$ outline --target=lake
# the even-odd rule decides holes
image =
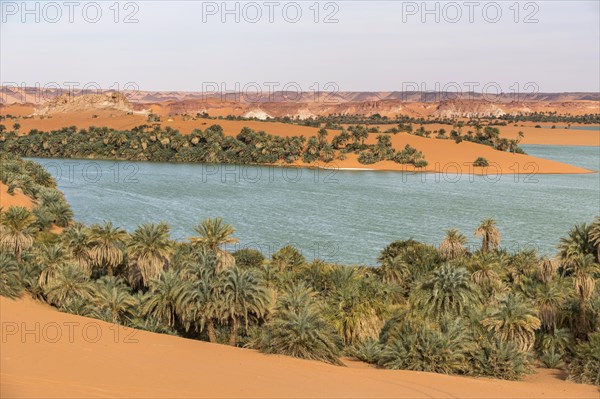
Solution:
[[[480,242],[472,234],[480,220],[489,217],[496,218],[502,234],[501,245],[507,249],[534,248],[545,254],[554,254],[559,239],[575,223],[589,222],[600,213],[600,180],[598,174],[576,175],[499,176],[445,175],[433,173],[421,174],[393,172],[347,171],[226,165],[179,164],[53,159],[35,159],[52,174],[74,210],[76,220],[89,224],[110,220],[129,231],[143,223],[165,221],[171,225],[173,239],[184,240],[193,235],[193,227],[205,218],[221,217],[236,228],[240,243],[229,250],[252,246],[268,256],[285,244],[296,245],[308,259],[318,258],[337,263],[375,265],[379,250],[394,240],[412,238],[437,245],[443,238],[445,229],[457,228],[469,238],[469,246],[476,249]],[[566,147],[530,145],[522,147],[530,154],[595,170],[600,170],[600,147]]]

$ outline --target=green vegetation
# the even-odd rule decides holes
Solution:
[[[472,233],[481,239],[481,248],[468,250],[465,235],[452,228],[438,247],[411,240],[393,242],[381,251],[378,268],[336,265],[317,260],[307,261],[297,248],[286,246],[268,258],[249,248],[230,254],[225,244],[236,242],[235,229],[220,219],[208,219],[196,225],[196,236],[185,242],[170,240],[168,224],[145,224],[129,234],[110,222],[87,227],[69,220],[61,234],[50,234],[35,211],[11,207],[0,214],[0,294],[13,298],[24,292],[65,311],[145,330],[222,343],[341,365],[340,356],[351,356],[384,368],[518,379],[537,361],[549,367],[567,367],[572,380],[599,385],[600,301],[600,216],[589,225],[576,225],[559,243],[556,259],[541,258],[533,251],[508,252],[500,247],[501,235],[494,220],[486,218]],[[31,163],[13,159],[2,162],[25,171],[15,188],[29,187],[35,194],[53,186],[52,179],[39,179]],[[37,208],[45,206],[39,195]]]
[[[532,112],[534,113],[520,114],[507,114],[493,118],[505,121],[508,123],[513,124],[517,122],[532,122],[555,123],[567,123],[596,124],[600,124],[600,114],[594,114],[572,115],[568,114],[564,115],[559,115],[555,112]]]
[[[426,165],[423,154],[410,146],[397,153],[391,144],[390,137],[386,135],[379,135],[377,144],[364,144],[370,133],[364,126],[355,126],[328,141],[328,131],[322,128],[316,137],[307,138],[303,136],[280,137],[244,127],[236,137],[224,135],[222,127],[214,125],[204,130],[197,129],[188,135],[183,135],[169,127],[162,129],[157,125],[142,125],[127,131],[93,127],[77,131],[75,127],[66,128],[49,132],[30,131],[28,135],[18,136],[14,131],[6,133],[0,124],[0,151],[26,157],[46,157],[112,159],[140,161],[257,164],[292,163],[302,161],[310,164],[316,162],[331,162],[336,159],[343,159],[349,153],[358,154],[361,162],[367,164],[389,159],[401,163],[411,163],[421,167]]]
[[[520,141],[525,135],[520,131],[517,139],[512,139],[500,138],[500,132],[498,128],[490,126],[483,127],[477,120],[472,126],[474,127],[475,131],[469,130],[465,133],[462,133],[463,123],[459,122],[453,126],[454,128],[450,133],[449,139],[454,139],[458,144],[462,141],[468,141],[492,147],[497,150],[523,154],[525,153],[519,145]]]
[[[570,378],[575,382],[591,384],[600,386],[600,333],[597,332],[590,335],[589,340],[579,343],[575,349],[575,356],[569,368],[570,374]]]
[[[477,167],[485,167],[489,166],[489,163],[487,159],[482,157],[478,157],[473,163],[474,166]]]
[[[334,114],[326,116],[321,116],[304,119],[285,117],[269,118],[265,121],[294,124],[313,127],[324,127],[328,129],[341,129],[342,125],[401,125],[414,124],[418,125],[437,124],[453,125],[457,123],[457,118],[432,117],[412,117],[404,115],[397,115],[393,117],[382,116],[378,114],[368,115],[344,114]],[[482,116],[468,120],[466,125],[474,125],[484,121],[491,125],[505,126],[519,122],[569,123],[594,124],[600,124],[600,114],[567,115],[559,115],[555,112],[531,112],[533,113],[508,114],[497,116]],[[247,118],[239,116],[228,116],[224,117],[213,117],[209,119],[242,120],[259,120],[255,118]],[[195,117],[208,118],[208,114],[199,115]]]

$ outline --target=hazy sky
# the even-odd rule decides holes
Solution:
[[[422,2],[372,1],[298,2],[228,2],[226,6],[232,13],[225,15],[223,2],[180,1],[154,1],[116,2],[79,2],[75,7],[63,2],[27,2],[28,14],[21,3],[1,0],[2,16],[0,32],[0,81],[27,85],[78,82],[81,86],[94,81],[104,88],[121,86],[132,81],[143,90],[174,90],[199,91],[224,83],[228,91],[255,83],[261,87],[299,87],[309,92],[330,82],[341,90],[373,91],[414,90],[415,85],[429,91],[454,85],[462,89],[514,91],[579,91],[596,92],[600,90],[600,10],[598,1],[549,1],[519,2],[515,8],[514,1],[481,2],[427,2],[426,7],[431,13],[425,15]],[[123,22],[129,14],[130,23]]]

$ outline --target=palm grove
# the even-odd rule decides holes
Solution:
[[[396,151],[388,134],[378,135],[376,144],[365,144],[370,132],[363,126],[352,126],[329,139],[329,132],[322,127],[314,137],[299,136],[282,137],[244,127],[236,136],[225,135],[221,126],[213,125],[204,130],[196,129],[186,136],[169,127],[161,128],[158,124],[138,126],[130,130],[121,131],[102,127],[77,130],[74,126],[44,133],[33,128],[27,135],[19,135],[18,127],[9,132],[4,125],[0,124],[0,150],[25,157],[47,157],[113,159],[140,161],[254,164],[294,163],[299,162],[310,164],[317,162],[331,162],[337,159],[344,160],[350,154],[357,154],[359,163],[370,164],[385,160],[390,160],[399,164],[409,164],[418,168],[428,166],[423,153],[407,144],[401,151]]]
[[[378,267],[346,266],[306,260],[296,248],[286,245],[266,260],[260,252],[248,248],[229,253],[226,246],[236,242],[235,229],[220,219],[208,219],[197,224],[194,235],[187,243],[170,240],[168,224],[146,224],[129,233],[109,222],[87,227],[72,221],[72,212],[50,176],[36,163],[7,156],[2,160],[0,178],[11,190],[20,189],[36,201],[34,211],[15,206],[1,211],[0,294],[14,298],[26,293],[61,310],[145,330],[222,343],[341,365],[340,357],[349,356],[386,368],[517,379],[537,365],[552,368],[567,367],[571,380],[600,385],[600,232],[600,217],[588,225],[576,225],[559,243],[557,256],[551,260],[526,250],[510,253],[500,247],[500,233],[493,219],[484,220],[472,232],[482,240],[480,249],[468,251],[464,234],[454,229],[447,230],[445,239],[437,247],[412,240],[395,241],[381,251]],[[57,225],[65,229],[55,234]]]

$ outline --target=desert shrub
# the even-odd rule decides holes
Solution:
[[[438,327],[405,322],[398,331],[389,338],[387,343],[382,350],[378,360],[380,366],[390,369],[400,369],[441,373],[448,374],[464,374],[469,371],[466,355],[470,352],[473,344],[464,327],[461,323],[456,321],[452,322],[446,320]]]
[[[73,213],[69,205],[63,199],[62,201],[53,203],[51,205],[42,207],[47,213],[51,221],[52,221],[58,226],[63,228],[68,226],[73,217]]]
[[[257,250],[249,248],[246,248],[236,251],[232,254],[236,261],[236,265],[242,268],[259,268],[263,263],[265,259],[261,252]]]
[[[473,162],[473,166],[478,167],[485,167],[489,166],[489,162],[485,158],[481,157],[479,157]]]
[[[425,330],[423,331],[403,334],[398,336],[387,345],[383,349],[379,358],[379,365],[385,368],[392,369],[398,369],[433,372],[448,374],[458,373],[463,371],[465,357],[461,345],[436,331]]]
[[[266,324],[261,337],[259,348],[262,352],[280,354],[301,358],[322,361],[328,363],[340,365],[339,354],[339,340],[336,333],[318,313],[307,308],[302,308],[296,311],[289,311],[276,315],[273,320]]]
[[[516,380],[522,377],[523,375],[531,372],[530,363],[531,365],[531,356],[525,352],[519,351],[517,347],[513,344],[504,342],[497,339],[490,339],[481,343],[473,359],[474,363],[473,369],[475,374],[508,380]]]
[[[280,249],[272,255],[272,264],[280,269],[295,269],[303,265],[306,261],[303,255],[296,248],[291,245],[286,245]]]
[[[53,216],[45,207],[37,207],[31,211],[35,218],[35,222],[34,224],[36,228],[40,230],[44,230],[50,228],[52,224],[52,220]]]
[[[150,113],[147,118],[147,122],[151,123],[156,122],[160,122],[160,116],[156,114]]]
[[[131,320],[128,325],[133,328],[147,331],[155,333],[166,334],[175,336],[177,335],[177,331],[153,317],[151,316],[146,316],[142,317],[136,317]]]
[[[422,152],[407,144],[403,150],[397,152],[393,157],[393,161],[400,164],[412,164],[418,167],[426,166],[428,164],[424,161],[424,157]],[[418,166],[417,163],[421,165],[423,166]]]
[[[359,163],[364,164],[373,164],[381,160],[371,151],[367,150],[360,152],[358,158]]]
[[[44,288],[44,292],[48,300],[48,302],[60,308],[70,305],[72,302],[77,301],[91,297],[94,289],[93,285],[90,281],[87,276],[79,267],[69,264],[58,268],[56,275],[49,281],[48,285]]]
[[[44,296],[43,290],[39,283],[39,279],[41,272],[42,274],[43,267],[40,263],[36,262],[25,262],[20,268],[20,273],[24,288],[34,299],[42,299]]]
[[[88,305],[89,316],[112,323],[125,324],[135,316],[135,307],[137,304],[136,299],[131,295],[125,282],[121,278],[106,276],[95,281],[94,294],[88,301]]]
[[[572,354],[573,342],[574,338],[571,332],[568,328],[563,328],[561,329],[555,329],[550,333],[543,333],[538,335],[536,344],[536,348],[540,356],[549,353],[553,353],[560,354],[561,357]]]
[[[575,356],[569,367],[569,379],[576,382],[597,385],[595,386],[600,386],[600,333],[596,333],[590,334],[589,341],[585,341],[578,344],[575,350]]]
[[[320,310],[315,301],[315,293],[303,287],[297,288],[292,287],[278,302],[276,311],[272,319],[265,324],[260,337],[253,346],[265,353],[280,354],[301,358],[321,361],[332,364],[341,365],[339,358],[341,341],[335,331],[322,316]]]
[[[60,191],[54,189],[46,188],[42,188],[39,193],[39,199],[41,200],[41,204],[45,206],[50,206],[55,203],[64,202],[64,197]]]
[[[394,241],[383,249],[378,258],[381,265],[377,270],[385,281],[393,282],[400,285],[408,291],[414,287],[414,283],[430,271],[440,263],[440,258],[437,250],[433,246],[425,244],[424,244],[411,239],[402,241]]]
[[[11,298],[16,298],[20,296],[24,288],[23,282],[16,262],[13,256],[5,252],[0,252],[0,295]]]
[[[546,368],[555,369],[560,368],[563,363],[562,354],[553,349],[544,353],[540,356],[540,360]]]
[[[376,364],[381,356],[382,346],[378,340],[368,339],[363,342],[353,345],[348,351],[348,355],[349,355],[361,361],[372,364]]]

